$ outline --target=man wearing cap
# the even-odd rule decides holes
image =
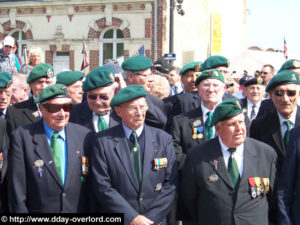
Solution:
[[[34,100],[44,88],[56,82],[56,77],[55,79],[53,67],[47,63],[42,63],[35,66],[31,71],[27,79],[27,83],[28,83],[30,87],[32,92],[32,96],[27,100],[8,107],[6,116],[7,124],[7,129],[9,136],[13,130],[20,126],[31,123],[35,122],[41,119],[41,116],[36,103],[34,103]]]
[[[127,85],[133,85],[131,84],[139,85],[143,86],[147,93],[148,93],[146,97],[147,103],[149,107],[146,118],[146,124],[155,127],[163,129],[165,128],[167,122],[167,118],[165,110],[164,102],[160,99],[150,94],[153,78],[151,69],[152,67],[152,60],[142,55],[139,55],[130,57],[123,62],[122,65],[123,72],[123,76],[126,81]]]
[[[55,84],[47,87],[41,92],[35,100],[42,115],[42,119],[35,123],[20,127],[13,131],[11,137],[11,145],[9,151],[9,165],[8,173],[9,193],[9,205],[11,213],[71,213],[88,212],[87,182],[88,170],[88,155],[91,132],[87,129],[81,126],[74,124],[68,122],[72,103],[68,95],[68,90],[66,86],[59,84]]]
[[[10,74],[14,74],[17,72],[16,63],[16,59],[14,51],[12,49],[14,46],[15,41],[13,37],[9,36],[6,36],[3,41],[3,48],[0,49],[0,71],[4,71],[10,73]]]
[[[296,105],[299,97],[299,77],[295,72],[288,70],[277,73],[267,85],[266,90],[271,98],[276,110],[271,112],[264,117],[253,120],[250,129],[250,137],[266,143],[273,147],[276,151],[278,159],[277,162],[277,173],[280,174],[283,161],[286,152],[290,129],[300,125],[300,115],[299,106]],[[277,217],[277,212],[276,208],[269,211],[271,212],[270,221],[276,223]],[[275,199],[271,206],[276,206],[276,199]]]
[[[146,113],[148,106],[145,97],[147,94],[144,88],[139,85],[130,85],[119,91],[112,100],[110,104],[122,119],[121,124],[105,131],[98,133],[92,144],[91,155],[92,186],[95,199],[101,207],[98,211],[111,213],[124,212],[124,224],[143,224],[147,225],[154,224],[166,224],[166,217],[170,210],[175,197],[176,187],[177,169],[174,151],[171,136],[162,130],[148,126],[144,124]]]
[[[1,118],[5,118],[7,113],[7,108],[10,104],[12,93],[12,87],[11,87],[13,80],[13,78],[10,73],[6,72],[0,72],[0,116]]]
[[[87,93],[87,100],[79,104],[74,106],[71,112],[70,121],[81,125],[95,132],[101,131],[119,124],[121,120],[115,112],[111,109],[110,104],[111,99],[114,97],[116,88],[115,77],[113,70],[107,67],[98,67],[91,71],[83,83],[83,91]]]
[[[69,92],[69,96],[74,104],[78,104],[82,102],[83,91],[82,90],[82,80],[84,76],[84,73],[77,71],[63,71],[65,72],[61,72],[56,75],[56,83],[58,84],[62,84],[68,87]]]
[[[246,97],[246,89],[244,85],[246,81],[250,79],[252,77],[250,76],[243,76],[239,81],[239,83],[238,81],[241,90],[233,95],[235,97],[239,99],[242,99]]]
[[[211,69],[216,69],[218,70],[223,74],[225,83],[227,83],[228,79],[230,75],[229,71],[228,67],[229,69],[230,64],[228,59],[222,56],[217,56],[217,55],[215,56],[211,56],[206,59],[201,66],[200,70],[203,71]]]
[[[250,138],[246,138],[246,130],[241,106],[237,99],[227,99],[218,105],[215,110],[210,125],[214,127],[219,136],[198,145],[190,149],[187,154],[187,161],[184,167],[180,190],[181,202],[186,210],[184,215],[183,222],[190,220],[199,224],[219,224],[230,225],[235,224],[264,225],[268,225],[268,204],[267,197],[268,193],[272,191],[274,182],[276,154],[274,150],[269,146],[263,143]]]

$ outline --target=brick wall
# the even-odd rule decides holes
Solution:
[[[89,69],[90,71],[99,66],[99,50],[90,50],[89,53],[90,58],[89,60],[90,64]]]

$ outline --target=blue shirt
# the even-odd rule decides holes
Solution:
[[[65,136],[65,129],[61,129],[63,130],[58,131],[59,135],[59,139],[58,139],[61,152],[60,151],[61,159],[61,168],[63,168],[62,173],[62,184],[66,183],[65,182],[66,173],[67,169],[67,148]],[[48,143],[50,147],[51,142],[51,138],[53,134],[55,131],[46,124],[44,120],[43,122],[44,128],[48,142]],[[51,153],[52,155],[52,152]]]

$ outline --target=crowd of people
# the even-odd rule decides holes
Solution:
[[[14,53],[15,40],[8,36],[3,41],[3,47],[0,52],[0,148],[1,193],[0,210],[5,213],[124,213],[124,224],[138,225],[163,224],[175,225],[179,223],[204,225],[219,224],[231,225],[254,224],[266,225],[271,224],[287,225],[300,223],[298,212],[300,191],[297,179],[299,175],[300,133],[299,91],[300,61],[293,59],[287,60],[276,73],[273,65],[267,64],[251,75],[246,71],[240,74],[236,71],[231,72],[228,59],[222,56],[211,56],[204,60],[187,63],[180,68],[172,65],[169,61],[161,59],[154,62],[143,55],[131,56],[119,66],[117,61],[109,60],[102,66],[95,68],[87,75],[78,71],[66,71],[55,74],[52,66],[43,61],[43,53],[39,48],[29,49],[29,63],[24,65]]]

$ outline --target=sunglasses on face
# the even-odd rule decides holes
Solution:
[[[265,74],[265,75],[269,73],[267,72],[261,72],[261,74]]]
[[[275,95],[280,97],[284,95],[286,92],[286,95],[290,97],[294,97],[297,93],[297,91],[295,90],[286,90],[288,91],[280,90],[275,90],[274,93]]]
[[[107,95],[102,95],[91,94],[87,95],[87,98],[91,100],[96,100],[98,98],[102,100],[108,100],[109,98],[109,96]]]
[[[68,103],[64,104],[54,104],[46,103],[42,105],[47,109],[47,111],[50,113],[54,113],[58,112],[62,109],[66,112],[70,112],[72,108],[72,104]]]

